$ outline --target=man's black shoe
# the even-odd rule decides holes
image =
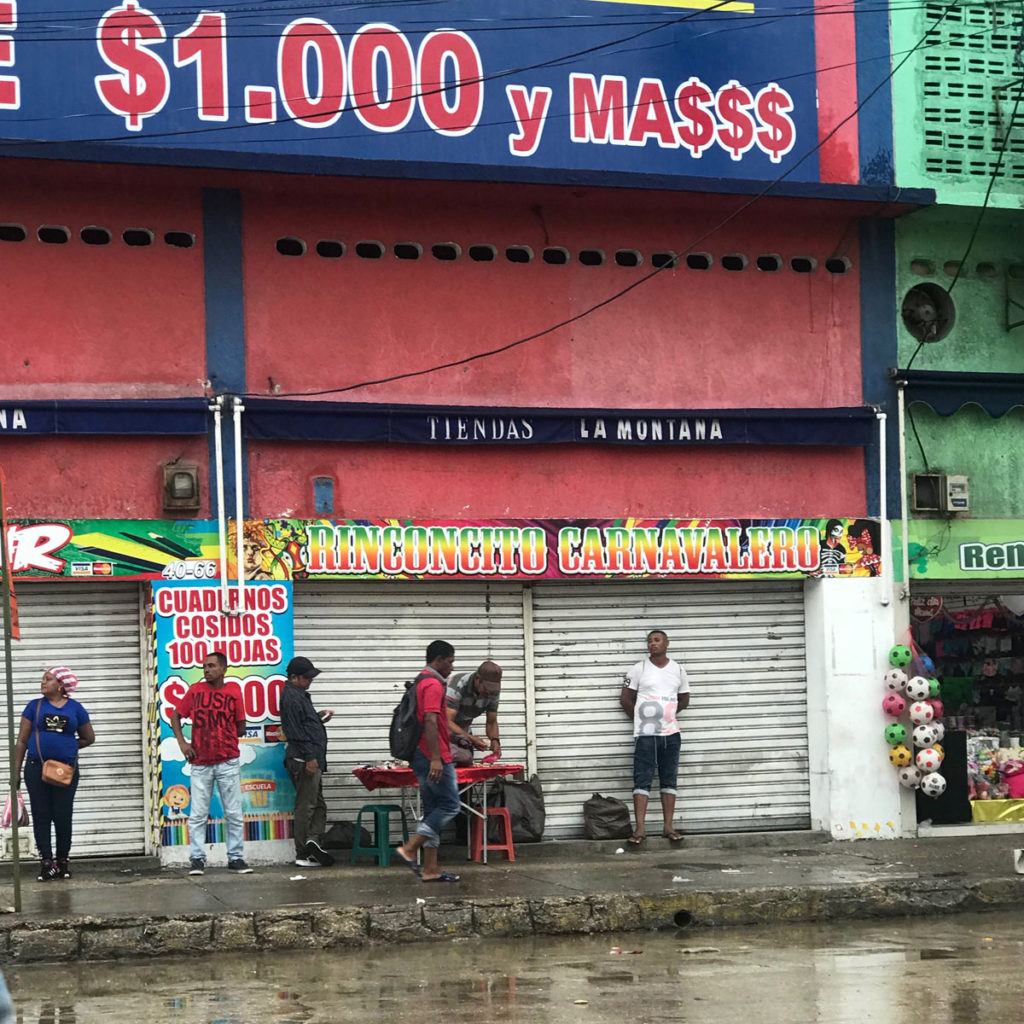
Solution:
[[[330,867],[335,863],[335,859],[332,855],[322,848],[318,842],[314,840],[309,840],[306,845],[304,852],[307,859],[312,860],[324,867]]]

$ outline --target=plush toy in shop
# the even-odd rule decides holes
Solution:
[[[918,701],[926,699],[929,695],[930,689],[928,682],[924,677],[916,676],[909,679],[905,686],[904,691],[907,697],[912,701]]]
[[[913,755],[911,751],[907,746],[901,744],[891,747],[889,754],[889,758],[892,765],[897,768],[902,768],[909,767],[913,761]]]
[[[918,751],[915,760],[916,765],[924,773],[936,772],[941,764],[941,758],[938,752],[933,748],[928,747]]]
[[[887,691],[897,693],[903,693],[907,680],[907,676],[902,670],[893,668],[887,671],[883,678],[883,682]]]
[[[921,655],[919,660],[923,674],[930,675],[935,672],[934,661],[927,655]]]
[[[929,688],[929,692],[928,697],[937,698],[941,695],[941,685],[938,679],[934,678],[928,678]]]
[[[897,774],[900,785],[906,788],[915,789],[919,786],[922,776],[921,770],[914,766],[898,769]]]
[[[889,724],[885,728],[884,735],[886,742],[892,746],[903,744],[907,738],[907,728],[901,723],[894,722]]]
[[[916,748],[927,748],[933,746],[938,740],[936,726],[932,723],[915,726],[913,730],[913,743]]]
[[[882,705],[882,709],[885,714],[891,717],[896,718],[900,716],[906,708],[906,701],[899,694],[889,693],[883,698]]]
[[[889,651],[889,664],[896,668],[903,669],[909,667],[913,659],[913,655],[911,649],[905,645],[896,645]]]
[[[933,709],[934,718],[940,718],[943,716],[944,708],[942,701],[936,698],[931,698],[926,701]]]
[[[934,710],[931,704],[921,701],[910,704],[910,718],[914,725],[928,724],[934,719]]]
[[[938,798],[945,792],[946,786],[946,780],[942,775],[933,771],[923,776],[920,783],[920,789],[926,795],[933,798]]]

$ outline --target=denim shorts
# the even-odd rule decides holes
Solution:
[[[656,767],[658,772],[660,791],[664,793],[676,793],[679,754],[681,745],[681,736],[679,732],[666,736],[641,736],[636,738],[634,752],[634,794],[648,795]]]

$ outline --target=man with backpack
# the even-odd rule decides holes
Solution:
[[[397,860],[421,875],[423,883],[458,883],[460,876],[440,869],[438,859],[441,830],[459,813],[460,805],[456,776],[449,744],[449,731],[446,707],[446,680],[452,671],[455,655],[454,646],[438,639],[429,645],[426,652],[426,666],[418,675],[413,684],[416,693],[417,719],[422,727],[422,735],[410,761],[420,787],[423,814],[415,834],[395,851]],[[423,852],[422,870],[416,860],[421,848]]]

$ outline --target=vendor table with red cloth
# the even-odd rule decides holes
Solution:
[[[495,778],[517,774],[524,771],[524,765],[498,762],[490,764],[476,764],[468,766],[455,766],[460,803],[467,816],[467,826],[470,814],[482,819],[483,843],[482,849],[483,863],[487,863],[486,792],[486,783]],[[418,787],[418,781],[412,767],[388,767],[365,766],[353,769],[353,773],[368,791],[383,788],[399,788]],[[481,810],[469,802],[468,792],[477,784],[484,784],[485,790]],[[467,829],[467,859],[471,859],[469,833],[471,829]]]

